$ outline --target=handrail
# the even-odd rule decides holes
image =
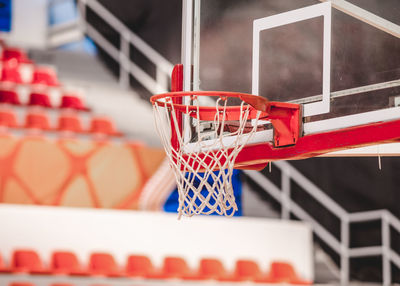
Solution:
[[[114,15],[96,0],[79,0],[79,7],[81,19],[81,26],[84,31],[120,65],[120,76],[119,81],[121,86],[125,88],[129,87],[129,75],[131,75],[148,90],[153,94],[165,92],[168,90],[168,85],[173,67],[173,65],[160,54],[133,32]],[[99,16],[119,34],[120,38],[120,49],[116,48],[91,25],[86,20],[86,7],[88,7]],[[149,75],[140,67],[131,61],[130,56],[130,44],[134,47],[152,63],[156,66],[156,78],[154,79]]]
[[[390,227],[400,233],[400,220],[387,210],[379,210],[351,213],[348,212],[308,179],[289,163],[285,161],[272,162],[281,172],[281,178],[282,184],[281,189],[277,186],[269,179],[258,171],[245,171],[246,175],[260,186],[276,200],[281,204],[282,212],[282,218],[289,218],[289,214],[292,213],[300,219],[309,223],[313,229],[314,233],[341,257],[340,270],[340,279],[341,285],[348,285],[350,278],[350,258],[382,255],[383,261],[383,285],[390,285],[392,281],[392,275],[391,262],[400,269],[400,254],[392,249],[390,243]],[[340,219],[341,225],[340,239],[338,239],[321,224],[291,198],[290,180],[294,181],[305,191],[334,215]],[[381,245],[364,247],[350,247],[349,243],[351,234],[350,231],[350,223],[381,220],[382,224],[381,232],[382,240]]]

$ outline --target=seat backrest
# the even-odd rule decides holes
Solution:
[[[23,82],[21,76],[20,71],[19,73],[18,63],[16,60],[12,59],[5,62],[3,62],[3,65],[1,71],[1,81],[3,81],[15,83],[21,83]]]
[[[275,261],[271,263],[270,268],[269,275],[271,279],[275,282],[289,282],[294,280],[298,280],[298,278],[295,271],[293,267],[290,263],[284,262]]]
[[[162,269],[164,274],[168,276],[177,277],[181,277],[186,275],[190,273],[191,272],[189,267],[184,259],[180,257],[175,257],[169,256],[171,257],[166,257],[164,258],[163,269]]]
[[[112,255],[107,253],[92,253],[90,257],[89,266],[89,271],[93,273],[104,274],[108,274],[117,271],[118,269],[117,265]]]
[[[25,122],[25,128],[47,130],[51,129],[50,126],[50,121],[48,117],[45,113],[37,112],[31,112],[26,115]]]
[[[90,128],[90,132],[93,133],[98,134],[98,133],[102,134],[111,135],[115,134],[116,132],[113,122],[109,118],[105,117],[94,117],[91,119]]]
[[[42,93],[38,93],[34,92],[29,95],[29,100],[28,105],[34,106],[51,107],[51,104],[50,99],[48,94]]]
[[[83,132],[81,121],[78,115],[76,114],[61,114],[58,119],[58,130],[63,131],[69,131],[77,133]]]
[[[13,282],[9,284],[7,285],[9,286],[35,286],[35,284],[27,282]]]
[[[0,110],[0,126],[2,126],[14,128],[18,126],[16,114],[11,110]]]
[[[68,272],[73,271],[77,271],[81,269],[81,266],[75,254],[71,252],[65,251],[55,251],[57,252],[53,252],[51,259],[51,264],[50,266],[52,270],[57,271],[63,271]]]
[[[28,57],[24,51],[18,48],[14,48],[6,47],[2,52],[2,60],[7,60],[14,59],[18,61],[19,62],[31,62]]]
[[[204,258],[200,260],[199,269],[199,275],[206,278],[216,278],[225,276],[227,273],[221,261],[217,259],[209,258]]]
[[[32,84],[40,84],[48,86],[58,86],[59,84],[56,72],[55,70],[49,67],[36,67],[33,73]]]
[[[149,257],[141,255],[130,255],[127,259],[126,270],[127,274],[134,275],[139,275],[137,276],[143,275],[143,276],[151,273],[155,270],[154,269],[153,265]]]
[[[6,103],[10,104],[19,105],[20,103],[19,97],[17,92],[12,90],[0,90],[0,103]]]
[[[38,254],[35,251],[31,250],[16,250],[13,252],[11,265],[12,269],[17,270],[21,269],[29,271],[36,271],[43,270],[43,265]]]
[[[236,263],[235,272],[235,276],[239,278],[250,279],[254,279],[259,278],[262,274],[258,265],[255,261],[249,260],[237,260]]]
[[[61,99],[61,103],[60,108],[67,108],[79,110],[85,110],[87,109],[84,104],[81,98],[75,95],[71,94],[64,94]]]

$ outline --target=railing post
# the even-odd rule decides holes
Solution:
[[[286,220],[290,219],[290,198],[291,194],[290,183],[290,169],[288,168],[283,168],[281,174],[281,185],[282,189],[281,196],[281,218]]]
[[[340,259],[341,257],[340,266],[340,283],[342,286],[346,286],[349,284],[350,278],[350,261],[349,252],[350,230],[350,226],[348,217],[346,217],[341,220],[341,246]]]
[[[82,33],[84,34],[86,29],[86,0],[79,0],[78,3],[77,2],[80,17],[79,22],[79,26]]]
[[[383,281],[383,285],[387,286],[391,284],[391,270],[390,253],[389,253],[391,248],[390,233],[390,228],[389,219],[386,211],[385,211],[382,216],[381,227],[383,228],[381,229],[382,235],[382,265]]]
[[[128,31],[124,31],[120,33],[120,53],[119,60],[120,68],[119,83],[122,88],[127,89],[128,89],[130,85],[130,81],[129,77],[130,73],[130,44],[129,33]]]

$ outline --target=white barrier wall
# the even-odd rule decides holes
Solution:
[[[313,279],[312,233],[310,227],[302,222],[274,220],[254,218],[229,218],[213,216],[200,216],[178,220],[176,214],[156,213],[128,211],[83,209],[69,208],[8,205],[0,205],[0,252],[7,262],[15,248],[32,248],[40,254],[44,261],[48,262],[51,252],[55,250],[71,250],[77,254],[82,262],[86,262],[90,253],[96,251],[105,251],[113,254],[119,263],[123,265],[128,254],[147,254],[158,267],[166,255],[175,255],[184,257],[192,267],[197,266],[198,260],[204,257],[215,257],[221,259],[228,269],[233,269],[235,260],[241,258],[246,258],[256,260],[265,272],[271,260],[282,260],[291,262],[301,276],[307,279]]]

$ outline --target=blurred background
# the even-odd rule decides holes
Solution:
[[[166,278],[181,278],[189,273],[171,275],[140,272],[141,281],[135,282],[126,278],[125,257],[134,251],[159,261],[160,270],[167,271],[165,256],[183,256],[194,269],[198,259],[214,255],[230,267],[236,279],[225,281],[255,281],[262,274],[247,274],[240,278],[240,258],[257,261],[271,275],[263,283],[360,283],[364,282],[388,285],[400,281],[400,175],[399,157],[383,157],[380,170],[377,158],[314,158],[305,160],[273,163],[270,170],[234,172],[234,189],[239,209],[237,233],[231,233],[232,240],[223,251],[233,254],[193,251],[215,234],[216,242],[236,226],[222,218],[194,219],[191,230],[190,221],[176,222],[177,196],[174,176],[170,169],[153,123],[150,96],[169,90],[172,67],[181,62],[182,0],[79,0],[0,0],[1,56],[0,103],[0,203],[0,254],[1,286],[17,281],[46,285],[60,281],[48,268],[55,267],[53,251],[62,249],[74,252],[90,269],[84,273],[64,271],[62,280],[73,285],[138,285],[142,283],[164,284]],[[221,1],[204,1],[204,8],[213,12],[203,19],[201,49],[201,89],[206,90],[225,90],[249,92],[251,85],[251,51],[248,46],[253,34],[245,32],[249,19],[261,14],[267,16],[319,3],[315,0]],[[331,91],[400,79],[400,39],[380,31],[333,8]],[[266,43],[265,50],[281,50],[288,56],[264,57],[262,69],[273,73],[261,81],[261,91],[283,101],[301,94],[317,94],[322,82],[321,18],[317,18],[298,27],[274,32],[279,41]],[[400,25],[400,5],[397,0],[354,0],[350,2]],[[334,101],[335,115],[380,108],[382,100],[364,99]],[[97,272],[95,251],[114,255],[122,270]],[[23,265],[18,269],[18,252],[21,248],[38,253],[45,264],[38,268]],[[283,279],[272,280],[273,267],[293,266],[299,277],[283,273]],[[384,99],[400,94],[398,86],[380,97]],[[249,253],[234,252],[244,244],[254,247]],[[196,238],[184,239],[189,231],[204,233]],[[138,243],[135,249],[122,239]],[[275,266],[274,261],[285,261],[285,266]],[[297,244],[289,238],[295,236],[300,232]],[[152,247],[140,244],[148,240],[153,242]],[[173,240],[185,249],[180,253]],[[100,239],[109,227],[111,233]],[[58,245],[48,242],[59,238]],[[273,238],[268,242],[268,230]],[[238,237],[248,231],[248,237]],[[136,232],[144,233],[139,239]]]

